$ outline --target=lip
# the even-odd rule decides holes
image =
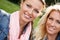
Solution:
[[[25,13],[24,12],[24,17],[28,19],[32,18],[31,17]]]
[[[48,30],[52,31],[56,30],[52,27],[48,28]]]

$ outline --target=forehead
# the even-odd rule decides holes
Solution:
[[[51,10],[50,16],[55,18],[56,19],[60,19],[60,12],[56,10],[52,11]]]
[[[43,5],[41,1],[39,0],[26,0],[25,2],[32,5],[34,8],[38,8],[38,9],[43,7]]]

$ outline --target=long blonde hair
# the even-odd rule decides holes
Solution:
[[[53,9],[56,10],[60,10],[60,5],[55,5],[48,7],[45,12],[45,13],[41,19],[39,21],[38,25],[34,31],[34,33],[33,38],[35,35],[35,39],[33,40],[42,40],[46,34],[46,30],[45,26],[47,18],[47,17],[49,14]]]

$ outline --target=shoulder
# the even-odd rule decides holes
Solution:
[[[60,33],[58,33],[57,38],[57,40],[60,40]]]
[[[9,16],[10,14],[5,11],[1,9],[0,10],[0,16],[5,16],[3,15]]]
[[[19,11],[16,11],[11,14],[11,15],[15,15],[19,14]]]
[[[1,26],[2,24],[6,25],[5,24],[7,25],[10,18],[10,14],[5,11],[1,9],[0,10],[0,22]]]
[[[13,12],[10,16],[10,21],[14,19],[12,18],[17,19],[19,16],[19,11],[17,11]]]
[[[5,38],[7,36],[9,29],[9,22],[10,16],[9,18],[10,14],[9,14],[3,10],[1,8],[0,10],[0,38],[1,40]]]
[[[0,10],[0,19],[9,19],[10,15],[10,14],[5,11],[1,9]]]

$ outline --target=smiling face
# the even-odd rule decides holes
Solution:
[[[21,11],[20,15],[21,19],[26,22],[33,21],[37,16],[38,18],[38,14],[39,15],[41,14],[39,12],[43,9],[44,5],[42,4],[43,3],[38,0],[26,0],[21,4],[21,8],[20,13]]]
[[[53,11],[52,11],[47,19],[46,25],[47,33],[50,34],[58,34],[58,33],[60,30],[60,12],[55,10]]]

